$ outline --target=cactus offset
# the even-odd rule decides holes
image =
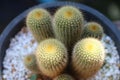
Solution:
[[[55,78],[52,80],[76,80],[74,78],[67,74],[62,74],[60,75],[59,75]]]
[[[105,53],[104,52],[104,48],[102,44],[98,39],[92,38],[87,38],[83,39],[76,44],[73,51],[72,56],[72,65],[75,72],[80,78],[88,78],[94,75],[102,66],[104,62]]]
[[[52,77],[56,77],[58,75],[64,70],[67,65],[68,59],[67,51],[64,45],[59,41],[55,39],[47,39],[43,41],[38,45],[36,52],[36,56],[39,67],[43,74],[52,78]]]
[[[34,73],[40,73],[40,71],[38,67],[36,59],[34,54],[29,54],[25,56],[24,59],[24,63],[25,67]]]
[[[77,40],[81,39],[80,38],[83,25],[84,22],[82,21],[84,21],[83,16],[81,12],[81,11],[76,8],[72,6],[65,6],[59,9],[58,10],[55,14],[53,21],[54,23],[53,30],[57,39],[58,39],[62,42],[64,43],[67,48],[71,48]]]
[[[87,22],[89,23],[85,24],[84,29],[83,27],[82,38],[90,37],[92,37],[96,38],[101,39],[103,35],[103,29],[101,25],[95,22]]]
[[[52,28],[51,15],[49,14],[50,13],[45,10],[46,9],[41,9],[37,8],[38,9],[35,9],[28,13],[26,20],[27,28],[28,26],[30,30],[37,41],[39,42],[47,38],[52,37],[53,37]]]

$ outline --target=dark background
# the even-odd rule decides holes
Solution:
[[[29,8],[35,5],[47,2],[58,1],[70,1],[82,3],[87,5],[93,8],[98,10],[98,11],[102,13],[106,16],[112,21],[113,21],[119,25],[120,15],[120,1],[116,0],[0,0],[0,34],[4,29],[7,26],[11,20],[24,11]]]

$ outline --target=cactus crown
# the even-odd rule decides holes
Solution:
[[[84,26],[88,28],[86,29],[90,29],[88,30],[96,32],[103,30],[102,29],[101,25],[95,22],[89,22]]]
[[[45,16],[48,17],[50,17],[50,15],[45,9],[41,9],[37,8],[33,10],[28,14],[27,18],[28,17],[30,17],[34,19],[39,20],[45,18]]]
[[[55,14],[55,18],[56,17],[60,18],[61,16],[61,18],[67,20],[65,21],[69,20],[72,20],[77,19],[75,20],[79,19],[78,16],[81,17],[79,16],[83,17],[81,12],[76,8],[72,6],[66,6],[62,7],[59,9],[58,10]]]
[[[96,51],[96,47],[98,46],[96,44],[101,44],[99,41],[98,42],[91,38],[87,38],[86,40],[82,41],[82,45],[81,46],[83,47],[83,50],[86,50],[86,52],[95,52]],[[85,42],[90,40],[90,43],[88,42]],[[83,45],[83,46],[82,45]],[[102,46],[102,45],[101,46]]]
[[[91,37],[98,38],[96,39],[101,39],[103,35],[103,31],[104,33],[102,26],[99,24],[95,22],[89,22],[86,24],[85,25],[82,32],[82,38]]]
[[[85,47],[87,51],[94,51],[95,49],[95,45],[90,43],[88,43]]]
[[[36,19],[40,19],[42,17],[43,13],[44,12],[38,11],[35,12],[37,13],[34,13],[33,17]]]
[[[34,73],[41,73],[39,69],[38,68],[37,62],[34,54],[29,54],[25,56],[24,59],[24,63],[27,69],[28,69]]]
[[[61,45],[61,44],[57,42],[59,41],[52,39],[47,39],[47,40],[41,43],[41,46],[42,50],[41,48],[42,52],[43,52],[49,55],[53,54],[54,56],[55,52],[56,54],[59,49],[60,49],[58,45],[58,44]]]
[[[64,16],[67,18],[69,18],[74,14],[70,11],[66,11],[64,14]]]
[[[63,13],[63,17],[67,19],[72,19],[75,15],[76,13],[73,11],[79,12],[76,10],[77,9],[71,6],[67,6],[60,8],[63,10],[60,12],[65,11]],[[59,12],[58,11],[58,13],[59,13]]]
[[[46,53],[54,53],[58,50],[55,49],[57,49],[56,45],[52,44],[53,43],[47,43],[49,44],[45,44],[44,47],[43,51]]]
[[[32,55],[34,54],[30,54],[26,56],[25,56],[24,60],[25,64],[32,64],[35,60],[34,61],[35,56]]]
[[[79,48],[82,51],[80,52],[81,54],[86,54],[86,55],[89,55],[89,58],[91,56],[95,57],[95,55],[98,55],[99,56],[99,51],[101,51],[102,53],[104,52],[104,48],[103,45],[101,43],[98,39],[95,39],[95,38],[86,38],[81,40],[81,41],[76,44],[76,49],[78,49],[79,52]],[[81,53],[81,52],[83,52],[83,53]],[[77,47],[78,47],[78,48]],[[76,53],[76,52],[75,53]],[[100,54],[101,54],[101,53]]]

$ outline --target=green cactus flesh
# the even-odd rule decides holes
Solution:
[[[101,25],[95,22],[89,22],[86,24],[85,25],[82,32],[82,38],[90,37],[94,37],[95,38],[101,39],[103,35],[103,29]]]
[[[36,56],[39,67],[40,71],[41,70],[43,74],[47,76],[53,78],[51,77],[56,77],[58,75],[64,70],[67,65],[68,60],[67,51],[64,45],[59,41],[55,39],[47,39],[43,41],[38,45],[36,52]]]
[[[53,30],[57,39],[58,39],[65,44],[65,46],[69,47],[68,48],[72,46],[73,46],[73,45],[76,41],[80,39],[81,32],[84,21],[83,16],[81,12],[81,11],[74,7],[70,6],[65,6],[57,10],[54,16],[53,23],[54,21],[53,25],[54,23],[53,27]]]
[[[53,37],[52,24],[51,20],[51,16],[45,9],[41,9],[37,8],[28,13],[26,20],[26,24],[27,26],[30,30],[37,41],[39,42],[47,38],[52,37]]]
[[[55,78],[52,80],[74,80],[76,79],[72,79],[74,78],[67,74],[62,74],[60,75],[59,75]]]
[[[72,65],[74,70],[76,74],[78,74],[79,77],[84,78],[88,78],[92,76],[100,69],[104,62],[104,58],[105,56],[104,52],[104,48],[102,44],[98,39],[92,38],[87,38],[83,39],[76,44],[73,51],[72,56]]]
[[[34,73],[40,73],[40,71],[38,67],[36,59],[34,54],[29,54],[25,56],[24,59],[24,63],[25,67]]]

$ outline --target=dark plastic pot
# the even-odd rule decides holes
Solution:
[[[61,7],[59,6],[70,5],[75,6],[80,9],[81,9],[83,13],[86,20],[89,21],[95,21],[99,23],[103,26],[104,30],[104,32],[108,35],[113,39],[118,50],[120,56],[120,33],[116,28],[114,24],[107,18],[104,15],[97,11],[89,7],[82,4],[75,3],[71,2],[52,2],[54,3],[50,3],[40,4],[29,9],[24,12],[18,16],[12,21],[11,21],[3,32],[0,37],[0,80],[2,80],[1,78],[3,67],[2,61],[3,62],[6,51],[7,47],[8,48],[10,41],[10,39],[16,35],[25,24],[25,18],[29,11],[30,11],[35,8],[44,8],[48,9],[51,13],[51,15],[52,13],[53,15],[57,8]]]

